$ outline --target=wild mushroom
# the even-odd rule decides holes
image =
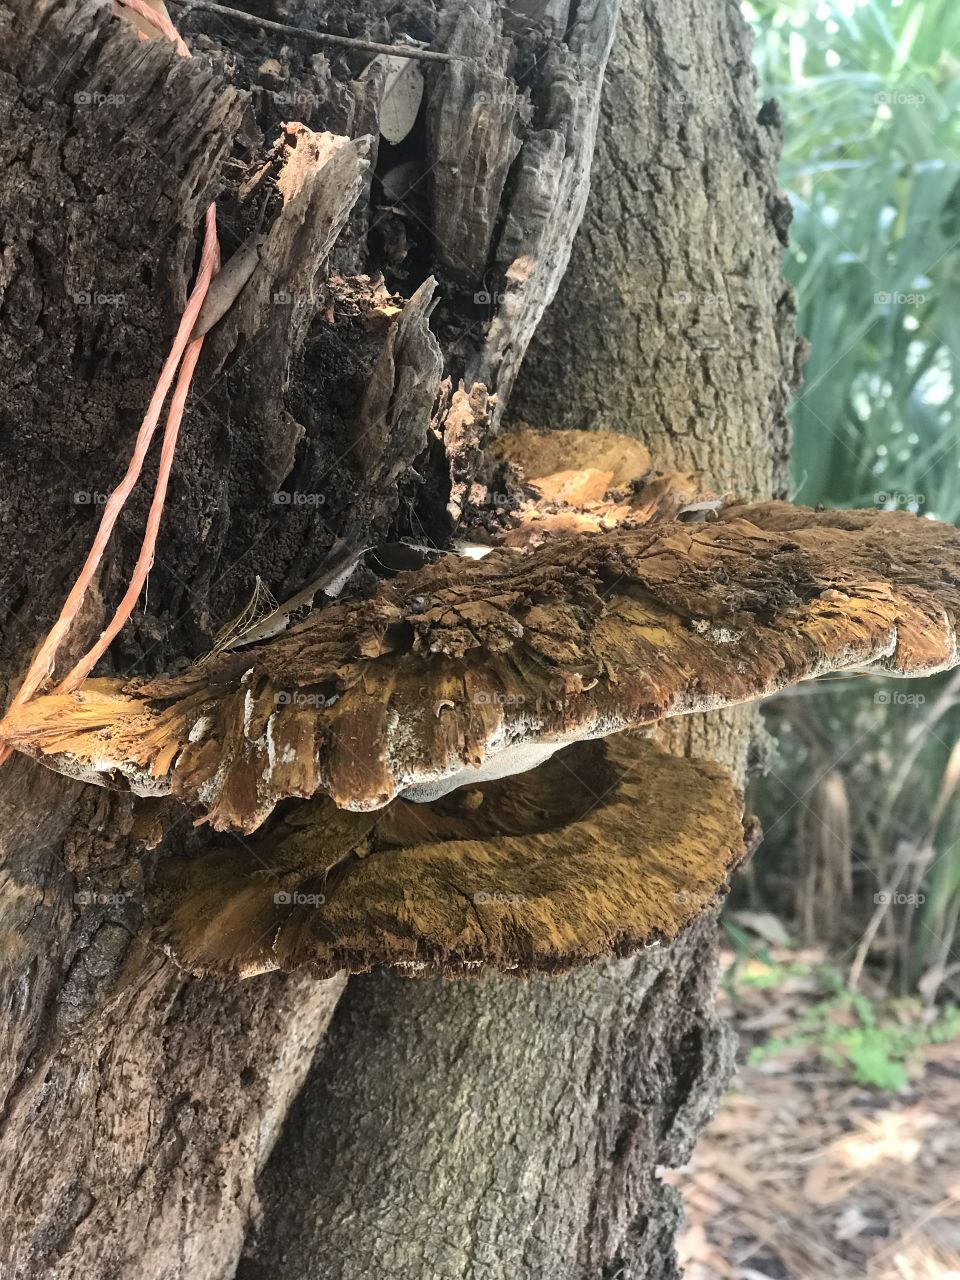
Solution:
[[[390,964],[408,975],[439,971],[456,975],[488,966],[503,970],[563,970],[576,964],[672,939],[690,920],[723,895],[727,875],[745,853],[742,798],[725,769],[715,763],[671,757],[637,735],[620,735],[567,748],[541,767],[507,782],[488,782],[429,806],[399,799],[374,814],[338,810],[327,796],[294,807],[252,842],[164,862],[148,908],[158,932],[179,962],[192,971],[242,975],[309,965],[318,977]]]
[[[598,532],[625,525],[636,526],[673,519],[685,513],[718,508],[721,500],[704,490],[697,478],[687,473],[653,473],[647,448],[634,439],[614,432],[575,430],[541,431],[525,428],[499,435],[490,449],[491,458],[501,463],[495,489],[511,489],[514,475],[521,479],[510,499],[502,527],[484,530],[492,543],[526,551],[559,534]]]
[[[960,607],[960,530],[902,513],[812,511],[780,503],[728,506],[715,520],[692,524],[673,522],[560,539],[526,556],[500,549],[473,563],[451,557],[383,583],[371,598],[334,602],[289,631],[252,650],[222,653],[178,676],[149,680],[89,680],[75,693],[40,697],[8,714],[0,726],[2,740],[65,773],[150,794],[172,792],[217,829],[256,830],[282,798],[328,792],[337,806],[362,812],[377,809],[404,793],[431,799],[456,786],[529,768],[565,744],[653,723],[665,717],[756,699],[799,681],[834,671],[875,671],[910,676],[943,670],[958,663],[956,622]]]
[[[578,430],[541,431],[526,427],[501,433],[490,447],[493,456],[516,464],[532,484],[542,483],[543,479],[565,473],[585,474],[602,478],[602,484],[593,494],[601,498],[610,488],[625,489],[633,482],[649,474],[652,468],[650,454],[643,444],[631,437],[614,432]]]

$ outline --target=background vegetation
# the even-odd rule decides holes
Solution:
[[[756,32],[755,58],[764,96],[780,99],[786,126],[781,180],[794,206],[793,236],[784,267],[798,294],[800,329],[813,343],[802,390],[794,407],[794,499],[810,505],[903,507],[940,520],[960,520],[960,31],[960,5],[954,0],[846,0],[755,3],[745,5]],[[853,988],[867,965],[900,991],[915,990],[928,1003],[960,994],[960,805],[960,675],[921,681],[835,681],[803,687],[771,704],[766,720],[779,746],[752,799],[767,831],[765,849],[735,894],[734,905],[779,914],[796,941],[825,943]]]

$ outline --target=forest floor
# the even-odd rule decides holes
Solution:
[[[960,1041],[954,1014],[934,1025],[913,1001],[887,1001],[875,1021],[874,1004],[839,989],[817,953],[776,952],[743,963],[728,955],[721,1011],[734,1022],[740,1037],[739,1070],[717,1118],[699,1140],[690,1166],[665,1176],[682,1192],[687,1220],[678,1245],[688,1280],[960,1280]]]

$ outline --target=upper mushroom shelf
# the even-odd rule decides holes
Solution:
[[[497,548],[478,561],[451,556],[383,583],[371,597],[334,602],[263,646],[213,656],[179,676],[150,680],[89,679],[75,694],[41,696],[12,712],[0,726],[0,738],[62,772],[145,794],[173,793],[218,830],[254,831],[283,798],[326,792],[340,808],[358,811],[378,810],[399,795],[430,801],[457,786],[530,769],[562,745],[656,722],[665,717],[761,698],[797,681],[840,670],[925,675],[956,664],[960,582],[960,530],[903,513],[813,511],[780,503],[728,506],[698,524],[675,521],[557,538],[529,554]]]

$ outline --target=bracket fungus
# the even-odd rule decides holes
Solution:
[[[219,654],[179,675],[150,680],[89,679],[76,692],[41,696],[11,711],[0,726],[2,740],[62,772],[145,794],[174,794],[215,829],[253,832],[282,799],[326,792],[338,807],[363,812],[380,809],[402,794],[429,801],[456,787],[523,771],[566,744],[652,724],[666,717],[758,699],[796,682],[835,671],[877,671],[907,676],[929,674],[957,664],[956,620],[960,609],[960,530],[903,513],[815,511],[775,502],[725,507],[710,521],[661,523],[555,539],[528,555],[501,548],[474,562],[451,557],[383,582],[369,598],[336,601],[261,646]]]
[[[521,777],[481,784],[428,806],[400,799],[372,814],[339,810],[327,796],[290,808],[270,831],[248,843],[166,861],[148,907],[158,932],[180,964],[194,972],[244,976],[275,968],[310,967],[318,977],[387,964],[410,976],[434,971],[453,976],[481,969],[558,972],[580,963],[672,939],[687,923],[724,894],[727,875],[746,853],[742,798],[726,770],[718,764],[669,756],[638,735],[616,735],[605,742],[577,743]]]
[[[703,489],[695,475],[680,472],[654,473],[648,449],[636,440],[615,432],[576,430],[541,431],[525,428],[501,434],[491,445],[491,457],[518,474],[520,482],[503,528],[492,533],[491,541],[520,550],[531,550],[557,534],[589,533],[624,526],[637,526],[660,522],[719,507],[721,500]]]

